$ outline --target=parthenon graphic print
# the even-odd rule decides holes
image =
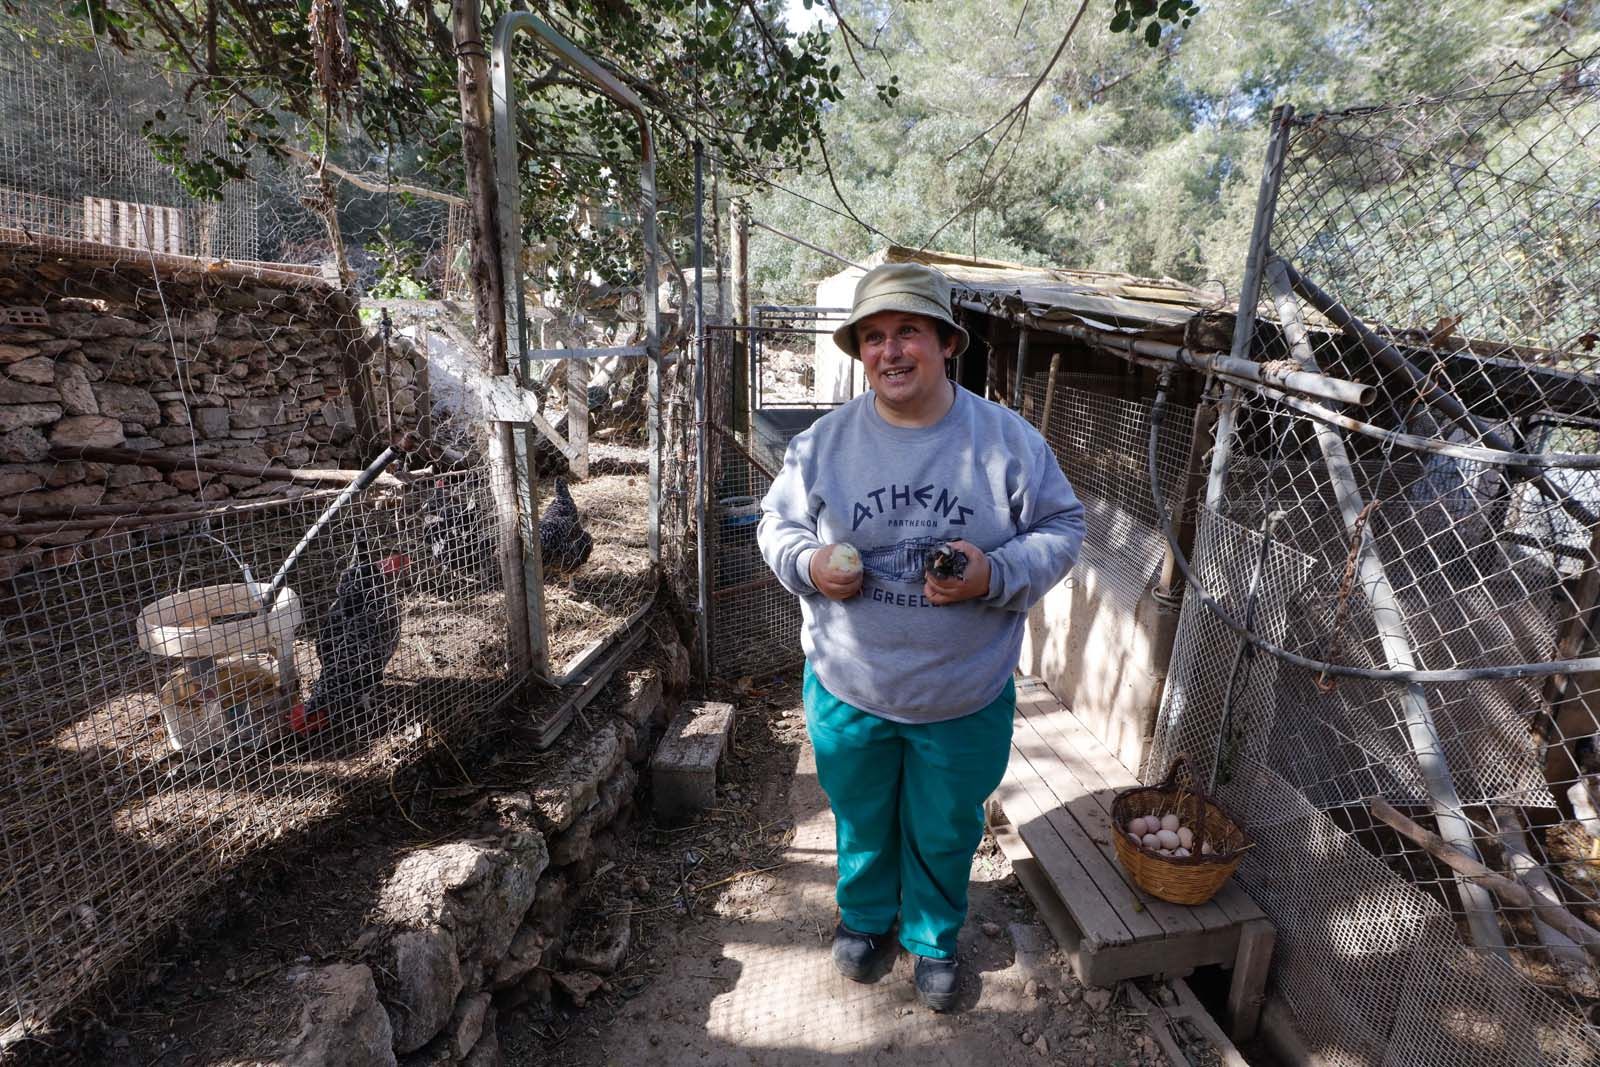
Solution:
[[[861,549],[863,570],[873,577],[883,581],[922,584],[925,559],[935,549],[948,542],[948,538],[930,537],[902,540],[892,545]]]

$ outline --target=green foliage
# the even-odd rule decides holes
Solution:
[[[425,282],[421,280],[422,255],[414,246],[403,243],[394,243],[385,245],[380,254],[377,280],[368,293],[376,299],[426,299],[431,295]]]
[[[138,0],[77,0],[73,15],[118,49],[150,55],[178,81],[183,92],[227,117],[227,151],[197,145],[159,113],[145,117],[144,128],[150,146],[196,197],[215,197],[224,184],[246,175],[252,155],[263,151],[281,161],[286,148],[320,152],[362,171],[380,159],[395,178],[462,191],[456,52],[446,4],[375,0],[330,0],[327,7],[342,16],[358,76],[354,88],[320,88],[308,0],[225,0],[193,5],[151,5]],[[840,65],[832,62],[826,31],[794,35],[783,30],[780,0],[659,0],[646,6],[598,0],[527,4],[483,0],[483,36],[488,46],[496,19],[512,8],[530,8],[631,87],[648,107],[657,141],[657,182],[663,201],[686,202],[691,180],[691,143],[698,139],[736,177],[803,164],[821,128],[823,109],[842,98]],[[523,36],[514,51],[522,162],[521,189],[528,242],[568,278],[637,276],[637,257],[618,219],[636,214],[638,132],[634,121]],[[875,98],[892,99],[897,89],[892,78],[872,87]]]
[[[1162,44],[1164,29],[1175,31],[1188,28],[1200,9],[1195,0],[1114,0],[1114,14],[1108,25],[1109,33],[1128,33],[1153,48]]]
[[[1558,19],[1547,8],[1468,0],[1447,4],[1374,4],[1359,0],[1210,0],[1187,28],[1163,18],[1163,4],[1126,4],[1130,26],[1116,32],[1090,9],[1014,130],[987,129],[1020,100],[1050,61],[1081,0],[931,0],[887,6],[874,0],[851,0],[840,7],[855,26],[875,29],[885,55],[864,60],[871,77],[892,69],[902,93],[888,106],[865,84],[848,83],[842,100],[828,108],[823,130],[837,185],[857,214],[899,243],[1023,262],[1168,276],[1236,296],[1257,190],[1268,116],[1277,103],[1292,102],[1300,113],[1412,99],[1500,69],[1513,59],[1536,64],[1562,46],[1581,54],[1600,46],[1600,3],[1567,4]],[[767,186],[753,192],[752,216],[859,261],[887,242],[848,219]],[[753,283],[764,300],[813,302],[816,281],[838,270],[837,263],[763,233],[752,240]],[[777,178],[786,188],[838,208],[828,177],[813,163],[804,174]],[[1153,49],[1130,22],[1140,12],[1167,28]],[[1097,10],[1119,12],[1113,0]]]

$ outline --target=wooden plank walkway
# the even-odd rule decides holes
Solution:
[[[1144,976],[1184,977],[1200,966],[1219,965],[1234,969],[1229,1004],[1234,1037],[1247,1037],[1256,1029],[1275,932],[1265,914],[1232,880],[1204,906],[1188,907],[1160,901],[1139,889],[1116,859],[1110,810],[1116,792],[1139,784],[1136,777],[1064,707],[1041,681],[1032,677],[1020,680],[1012,757],[1006,776],[990,805],[991,823],[999,843],[1085,984],[1105,987],[1123,979]]]

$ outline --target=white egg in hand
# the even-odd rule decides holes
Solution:
[[[862,573],[862,564],[860,554],[852,544],[840,543],[835,545],[829,555],[826,565],[831,572],[838,577],[846,579]]]

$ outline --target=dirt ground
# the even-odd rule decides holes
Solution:
[[[661,829],[643,817],[621,845],[615,863],[631,873],[627,895],[590,909],[588,920],[599,924],[621,907],[633,911],[637,923],[630,959],[583,1008],[559,999],[550,1017],[524,1012],[501,1018],[502,1052],[511,1066],[591,1067],[643,1063],[786,1067],[819,1064],[1088,1064],[1115,1067],[1166,1063],[1143,1024],[1110,994],[1080,988],[995,844],[986,838],[974,865],[970,917],[959,948],[966,974],[959,1012],[940,1016],[917,1004],[911,982],[912,959],[902,953],[889,974],[873,985],[851,983],[835,973],[828,954],[835,913],[833,820],[816,780],[794,677],[730,695],[740,706],[733,750],[715,807],[702,822],[680,830]]]
[[[742,681],[715,696],[736,702],[739,717],[715,807],[690,827],[665,829],[649,818],[647,781],[640,786],[638,815],[619,835],[615,852],[584,887],[568,936],[581,944],[627,913],[632,933],[627,957],[596,991],[565,991],[559,974],[553,1004],[500,1012],[501,1055],[510,1067],[579,1067],[647,1063],[796,1067],[815,1064],[1082,1064],[1113,1067],[1166,1064],[1140,1017],[1117,994],[1080,988],[994,843],[986,840],[974,866],[969,923],[960,943],[966,974],[960,1012],[938,1016],[916,1004],[906,956],[874,986],[849,983],[834,972],[827,952],[833,923],[833,823],[814,775],[795,676]],[[284,975],[296,965],[362,961],[364,927],[380,885],[406,852],[477,832],[476,800],[488,789],[525,787],[560,750],[535,754],[512,724],[470,746],[445,751],[327,834],[293,842],[204,898],[143,969],[144,991],[105,1001],[14,1062],[30,1067],[100,1064],[110,1067],[195,1067],[252,1062],[294,1034],[298,1019],[281,992]],[[608,714],[604,696],[561,742],[575,745]]]

